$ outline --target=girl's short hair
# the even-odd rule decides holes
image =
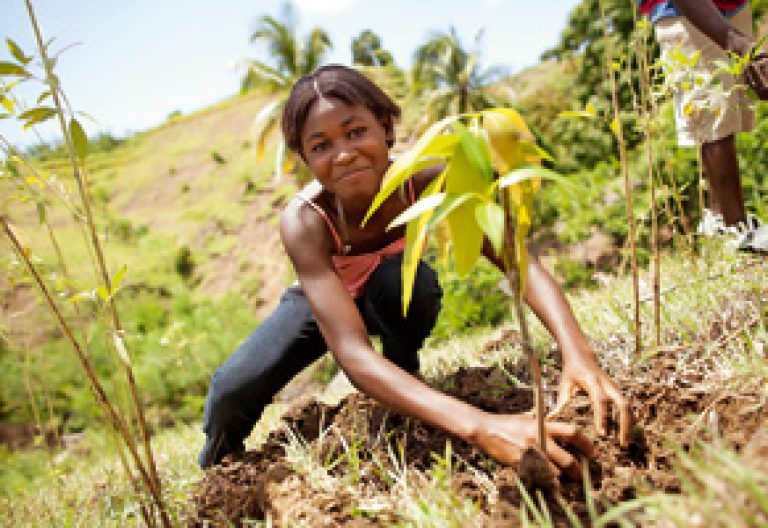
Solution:
[[[319,67],[312,73],[303,77],[296,82],[284,107],[282,117],[282,130],[285,142],[289,149],[301,154],[301,132],[311,107],[319,98],[334,98],[350,105],[361,105],[366,107],[386,126],[393,132],[395,122],[401,115],[401,108],[374,83],[354,69],[341,65],[332,64]],[[391,147],[394,141],[390,140],[387,145]]]

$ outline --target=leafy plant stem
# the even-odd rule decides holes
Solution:
[[[658,215],[656,199],[656,192],[655,163],[652,146],[653,134],[651,119],[656,116],[649,111],[650,94],[649,83],[649,67],[645,35],[640,36],[641,43],[639,55],[640,81],[640,104],[645,125],[644,130],[648,171],[648,181],[650,197],[651,215],[652,275],[653,311],[654,331],[654,346],[659,348],[661,340],[660,272],[659,238],[658,233]],[[633,16],[635,20],[635,27],[637,27],[637,10],[633,8]]]
[[[115,410],[109,400],[101,382],[98,378],[94,367],[74,335],[73,331],[67,323],[35,266],[5,217],[0,217],[3,229],[14,250],[25,265],[56,319],[65,336],[70,343],[94,391],[97,402],[104,408],[113,426],[120,432],[124,442],[130,451],[135,464],[154,499],[158,504],[162,505],[162,497],[155,497],[155,489],[143,463],[125,422]],[[170,519],[165,527],[170,527]]]
[[[603,27],[603,36],[605,41],[607,70],[611,87],[614,118],[616,124],[615,133],[619,149],[619,155],[626,200],[627,216],[629,233],[631,270],[633,291],[634,328],[635,346],[635,353],[639,355],[642,345],[639,294],[639,285],[636,240],[636,233],[632,201],[632,191],[629,178],[627,157],[621,122],[621,113],[619,105],[617,83],[615,74],[611,66],[613,62],[613,50],[605,14],[604,0],[599,0],[600,14]]]
[[[25,0],[28,16],[34,32],[40,57],[44,66],[46,79],[51,91],[51,97],[57,112],[57,116],[72,167],[73,175],[77,185],[91,238],[92,246],[96,254],[104,285],[110,294],[107,300],[113,322],[116,347],[123,342],[123,332],[112,290],[112,286],[101,245],[97,235],[90,202],[83,176],[81,172],[71,132],[64,118],[64,111],[59,94],[60,86],[57,78],[52,72],[53,63],[49,57],[30,0]],[[131,366],[127,361],[122,361],[128,381],[149,471],[148,483],[153,497],[157,504],[163,524],[170,527],[171,523],[163,503],[160,481],[153,456],[142,405],[138,393]]]
[[[502,189],[502,199],[505,216],[504,243],[502,248],[504,264],[507,278],[513,294],[513,303],[520,328],[522,344],[529,362],[534,388],[534,406],[537,423],[537,439],[539,447],[542,453],[546,453],[546,438],[544,422],[543,394],[541,368],[531,341],[524,310],[520,281],[520,273],[515,256],[514,233],[514,219],[511,215],[509,189]]]

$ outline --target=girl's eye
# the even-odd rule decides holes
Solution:
[[[315,153],[320,153],[327,149],[329,145],[329,141],[321,141],[311,146],[310,150]]]
[[[356,127],[352,129],[348,132],[348,135],[350,139],[355,139],[360,137],[364,135],[368,128],[360,126],[362,127]]]

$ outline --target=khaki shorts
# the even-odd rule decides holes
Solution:
[[[675,91],[673,98],[679,146],[689,146],[719,140],[735,133],[749,131],[753,128],[755,120],[753,106],[744,89],[736,85],[742,84],[741,79],[729,74],[718,74],[720,83],[712,83],[712,72],[716,69],[715,61],[724,61],[728,59],[727,53],[688,21],[684,16],[664,18],[656,22],[655,33],[661,48],[662,60],[667,61],[670,53],[678,47],[684,56],[691,57],[699,50],[700,56],[695,66],[689,68],[687,73],[705,80],[702,84],[687,82],[684,89]],[[748,36],[752,36],[752,16],[748,5],[735,14],[728,22]]]

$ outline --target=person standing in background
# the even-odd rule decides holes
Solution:
[[[713,90],[712,83],[704,83],[684,93],[679,92],[674,95],[675,115],[679,146],[701,145],[701,159],[708,182],[708,204],[697,231],[703,235],[733,235],[740,250],[768,253],[768,224],[761,225],[758,219],[746,213],[734,134],[752,130],[755,120],[753,106],[741,84],[746,83],[762,99],[768,98],[768,57],[756,54],[747,66],[743,79],[721,74],[720,86]],[[695,67],[703,76],[712,76],[716,70],[718,61],[726,61],[734,54],[745,56],[753,52],[755,44],[752,26],[753,22],[748,0],[638,0],[639,8],[654,23],[656,36],[661,48],[662,58],[677,48],[686,56],[700,55]],[[719,110],[694,116],[684,110],[691,101],[712,101]]]

